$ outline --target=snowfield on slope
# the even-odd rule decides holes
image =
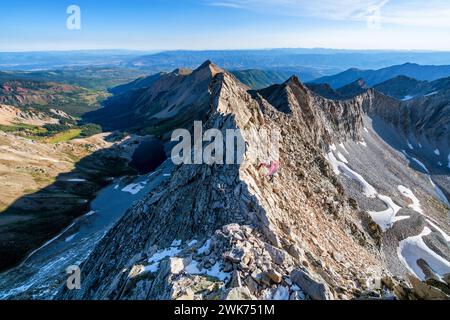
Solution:
[[[353,170],[347,165],[348,161],[339,151],[337,154],[339,161],[331,150],[326,156],[336,175],[340,175],[341,171],[345,176],[358,182],[362,187],[365,196],[369,198],[377,198],[385,203],[388,209],[381,211],[370,211],[369,213],[374,221],[385,231],[391,227],[397,221],[409,218],[409,216],[402,216],[398,217],[396,216],[401,207],[395,204],[393,200],[388,196],[379,194],[373,186],[369,183],[359,174]],[[331,145],[329,149],[336,151],[335,145]]]
[[[420,259],[424,260],[433,270],[437,274],[442,277],[446,274],[450,272],[450,262],[446,260],[429,248],[422,239],[433,232],[426,226],[419,235],[406,238],[400,242],[397,253],[400,260],[409,271],[421,280],[426,280],[426,276],[420,267],[416,262]]]

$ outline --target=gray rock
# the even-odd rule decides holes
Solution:
[[[302,290],[304,292],[314,300],[330,300],[334,298],[327,284],[320,278],[311,274],[305,269],[294,269],[291,274],[290,277],[294,283],[298,285]]]
[[[230,288],[241,287],[242,287],[241,276],[240,277],[240,272],[236,270],[235,269],[232,275],[231,281],[229,285]]]
[[[344,256],[341,253],[337,252],[333,252],[333,254],[332,254],[334,259],[338,262],[342,262],[344,260]]]
[[[227,260],[232,262],[233,263],[239,263],[243,258],[245,254],[244,250],[239,248],[235,248],[230,251],[231,252],[226,252],[223,257]]]
[[[279,265],[283,265],[287,258],[287,256],[285,252],[269,244],[266,244],[265,249],[267,250],[271,257],[274,263],[278,264]]]

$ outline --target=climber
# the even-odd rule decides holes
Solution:
[[[269,164],[265,163],[261,163],[258,167],[258,171],[263,167],[267,168],[268,170],[267,174],[266,174],[270,179],[272,182],[274,175],[278,172],[280,165],[278,161],[271,161]]]

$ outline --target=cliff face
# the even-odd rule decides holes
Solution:
[[[281,85],[276,85],[256,92],[278,110],[289,115],[300,125],[307,130],[301,133],[310,135],[311,141],[325,150],[333,142],[349,139],[357,140],[360,136],[360,132],[363,126],[362,116],[363,112],[362,107],[363,98],[359,97],[346,101],[338,101],[326,99],[316,95],[300,82],[297,77],[292,77],[288,81]]]
[[[443,144],[449,147],[450,137],[450,106],[449,99],[450,91],[445,91],[432,95],[422,97],[408,101],[400,101],[386,96],[373,89],[371,89],[361,96],[364,101],[364,110],[369,116],[381,118],[398,129],[406,138],[410,135],[414,136],[418,141],[422,138],[438,144]]]
[[[361,295],[375,279],[380,279],[386,273],[375,241],[365,229],[374,230],[373,224],[347,197],[323,154],[327,145],[336,139],[357,138],[359,129],[362,125],[361,102],[334,102],[310,95],[309,91],[294,78],[267,96],[247,94],[247,89],[230,74],[222,72],[216,75],[210,85],[208,106],[201,106],[211,110],[203,129],[216,128],[224,132],[228,129],[241,129],[243,138],[247,144],[246,159],[254,158],[259,149],[265,147],[254,135],[262,129],[281,132],[282,138],[279,153],[280,170],[272,180],[258,170],[258,163],[246,161],[239,165],[173,165],[169,162],[163,166],[171,175],[157,190],[135,205],[105,237],[83,266],[83,288],[75,292],[62,292],[60,297],[66,299],[126,299],[259,298],[312,298],[316,299],[349,298]],[[275,156],[275,150],[269,150],[268,157]]]

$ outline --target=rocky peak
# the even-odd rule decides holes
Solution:
[[[195,73],[203,73],[205,72],[213,77],[219,73],[221,73],[225,71],[219,67],[215,64],[210,61],[211,60],[207,60],[199,66],[194,72]]]
[[[330,101],[322,108],[316,103],[324,101],[312,95],[295,79],[271,90],[272,99],[265,99],[261,94],[250,95],[245,87],[226,71],[216,74],[209,84],[209,110],[204,129],[240,129],[246,145],[245,159],[254,158],[252,154],[265,146],[256,138],[260,130],[278,130],[283,136],[279,150],[279,172],[271,181],[259,168],[267,159],[239,164],[219,165],[183,165],[175,166],[168,162],[154,176],[169,172],[171,176],[146,197],[137,203],[103,239],[83,267],[84,283],[82,291],[61,293],[63,298],[125,299],[129,298],[174,299],[186,297],[221,298],[240,296],[263,298],[275,295],[286,296],[303,294],[313,298],[352,297],[353,293],[348,284],[358,279],[381,274],[380,260],[375,243],[366,232],[356,210],[352,208],[317,143],[319,139],[331,139],[355,124],[342,122],[342,118],[349,118],[349,106]],[[288,103],[293,113],[286,114],[270,103],[279,101],[275,95],[281,95]],[[335,251],[345,254],[346,264],[342,264],[331,255]],[[353,274],[346,273],[350,265],[356,270]],[[330,141],[320,141],[320,145],[326,145]]]
[[[340,95],[341,99],[347,99],[352,98],[367,91],[369,88],[364,80],[364,79],[361,78],[355,81],[336,90],[336,92]]]
[[[342,98],[340,96],[329,84],[325,83],[319,83],[317,84],[313,83],[309,83],[305,85],[312,91],[316,94],[317,94],[325,98],[333,100],[338,100]]]
[[[349,137],[353,139],[358,139],[363,123],[362,117],[363,113],[361,98],[356,98],[346,101],[337,101],[329,100],[315,94],[295,77],[293,77],[281,85],[276,85],[256,92],[278,110],[294,118],[306,128],[307,128],[317,145],[322,146],[329,144],[333,141],[339,141]]]

